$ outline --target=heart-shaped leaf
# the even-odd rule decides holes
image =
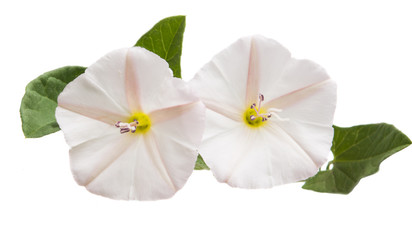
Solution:
[[[23,134],[28,138],[37,138],[60,130],[55,118],[55,112],[57,105],[57,97],[67,84],[84,72],[86,68],[77,66],[69,66],[65,67],[59,68],[43,74],[32,81],[26,86],[26,91],[21,103],[20,112],[22,123]]]
[[[308,179],[302,187],[305,189],[321,192],[349,194],[362,178],[373,174],[377,172],[382,161],[411,144],[410,139],[400,131],[393,126],[385,123],[379,124],[363,125],[347,128],[343,128],[334,126],[334,135],[333,144],[331,149],[335,159],[328,164],[327,170],[320,171],[314,176]],[[331,169],[328,168],[333,165]]]

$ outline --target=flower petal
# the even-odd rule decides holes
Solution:
[[[205,126],[205,106],[199,101],[187,106],[183,111],[177,107],[179,114],[177,115],[169,111],[171,109],[166,109],[159,112],[164,114],[168,120],[164,121],[162,116],[162,121],[158,121],[155,117],[153,120],[156,124],[153,124],[151,131],[154,135],[157,140],[162,141],[160,138],[164,138],[168,140],[176,142],[170,145],[171,146],[178,144],[188,148],[192,151],[196,151],[201,142]],[[171,151],[174,149],[164,146]]]
[[[251,38],[250,45],[249,55],[248,72],[246,90],[246,100],[245,104],[250,105],[256,102],[257,97],[259,94],[259,88],[260,72],[261,72],[259,68],[260,66],[259,56],[257,50],[255,38]]]
[[[289,121],[284,121],[273,123],[271,123],[275,125],[273,127],[279,128],[279,131],[282,131],[289,136],[291,141],[295,142],[295,145],[299,146],[303,151],[305,151],[319,169],[328,159],[327,158],[330,151],[331,145],[333,139],[334,131],[331,125],[316,125],[316,124],[299,121]]]
[[[161,82],[157,87],[156,91],[151,94],[146,96],[144,100],[142,100],[142,104],[144,111],[151,115],[154,111],[159,111],[163,109],[173,108],[173,107],[191,104],[199,101],[199,99],[193,92],[189,85],[181,79],[175,78],[170,78],[165,81]],[[142,89],[146,91],[146,86],[142,86]]]
[[[285,133],[278,129],[252,129],[245,127],[241,128],[236,128],[218,135],[214,138],[207,139],[201,146],[200,151],[203,158],[219,182],[225,182],[234,187],[249,188],[268,188],[276,185],[294,182],[305,179],[315,174],[318,169],[308,155],[292,142],[290,138]]]
[[[56,109],[56,119],[60,127],[64,132],[67,143],[72,147],[91,139],[103,136],[118,131],[114,125],[117,121],[123,121],[127,119],[130,113],[120,105],[102,87],[86,74],[83,74],[68,84],[58,98],[58,106]]]
[[[114,126],[115,118],[116,117],[110,116],[110,120],[102,121],[79,114],[75,112],[70,111],[61,107],[56,107],[56,118],[58,123],[64,134],[67,144],[71,147],[73,147],[87,141],[97,138],[112,134],[119,134],[119,129]],[[112,124],[108,124],[109,121]]]
[[[275,125],[285,131],[302,149],[306,151],[316,164],[319,167],[327,161],[328,154],[332,143],[333,135],[333,130],[332,126],[334,113],[336,105],[336,83],[330,79],[325,81],[319,82],[299,90],[275,99],[264,105],[267,108],[273,107],[283,109],[278,115],[282,118],[287,118],[289,121],[277,121],[273,119]]]
[[[71,163],[73,174],[78,183],[87,187],[90,192],[116,199],[128,199],[151,200],[169,198],[186,183],[193,170],[197,156],[197,147],[199,146],[204,128],[204,117],[205,106],[200,102],[196,102],[179,114],[160,122],[155,119],[150,131],[146,134],[138,135],[111,135],[89,141],[71,149]],[[167,109],[165,114],[170,114],[170,109]]]
[[[134,142],[130,138],[129,136],[117,133],[107,135],[100,138],[96,138],[78,145],[70,149],[70,156],[72,173],[76,181],[81,185],[86,186],[97,178],[103,171],[109,167],[124,154],[126,150],[130,149]]]
[[[85,186],[89,191],[99,195],[116,199],[130,200],[134,199],[143,200],[152,200],[163,199],[171,197],[179,189],[173,184],[174,180],[165,175],[167,171],[158,154],[154,153],[153,146],[149,139],[150,135],[142,135],[138,137],[127,135],[118,135],[112,135],[86,142],[71,149],[70,153],[71,161],[71,166],[74,177],[79,184]]]
[[[218,54],[197,73],[190,83],[196,93],[202,100],[207,107],[212,110],[230,118],[240,120],[243,113],[245,105],[246,93],[246,88],[247,84],[251,42],[251,38],[243,38],[234,43]]]
[[[125,110],[129,111],[129,106],[127,97],[125,93],[125,89],[127,89],[125,78],[126,78],[126,60],[127,54],[130,50],[130,48],[125,48],[112,51],[101,58],[95,63],[88,67],[85,72],[85,78],[97,85],[104,93],[104,95],[100,94],[100,96],[104,96],[110,98],[117,104]],[[83,92],[78,92],[77,95],[83,95]],[[88,93],[92,93],[92,91],[87,90]]]
[[[148,113],[159,109],[177,105],[185,104],[196,101],[197,99],[184,81],[180,79],[172,77],[172,73],[166,61],[155,54],[140,47],[135,47],[130,49],[127,55],[126,68],[126,86],[129,102],[133,103],[133,101],[140,103],[140,106],[131,106],[132,111],[142,111]]]
[[[169,82],[172,77],[172,73],[167,62],[152,52],[140,47],[134,47],[129,49],[126,59],[126,89],[129,102],[132,111],[139,111],[148,112],[153,110],[153,107],[156,103],[151,102],[153,95],[157,95],[159,87]],[[133,102],[140,102],[139,106],[133,105]]]
[[[229,131],[235,128],[241,127],[245,124],[243,122],[235,121],[211,110],[207,109],[206,112],[206,126],[205,131],[203,135],[203,139],[206,140],[220,134],[221,133]]]
[[[231,175],[233,170],[240,159],[248,153],[250,147],[249,144],[254,141],[253,136],[249,130],[244,126],[238,126],[240,127],[226,129],[225,131],[220,131],[219,133],[204,139],[199,149],[200,154],[219,182],[226,182]]]
[[[261,93],[264,94],[266,103],[267,104],[271,105],[270,101],[274,101],[278,98],[293,94],[311,87],[323,81],[329,80],[330,78],[324,69],[320,66],[312,61],[303,59],[304,60],[291,58],[286,65],[282,66],[283,73],[275,78],[262,78],[261,87]]]
[[[251,36],[251,43],[249,61],[249,72],[247,89],[246,104],[250,105],[257,102],[258,100],[259,93],[262,93],[266,99],[270,99],[272,92],[277,92],[277,88],[273,88],[274,84],[281,75],[284,70],[284,68],[291,59],[289,51],[276,41],[259,35]]]
[[[315,125],[319,125],[332,127],[334,113],[336,106],[336,83],[331,80],[326,80],[306,87],[273,100],[263,105],[266,109],[272,107],[284,110],[279,115],[284,118],[288,118],[291,122],[298,121],[305,123],[311,123]]]
[[[197,149],[199,147],[204,129],[205,111],[205,107],[200,101],[191,105],[178,115],[172,114],[173,116],[168,118],[169,120],[160,122],[155,119],[152,120],[157,123],[152,126],[149,140],[153,158],[161,162],[165,170],[164,174],[167,178],[171,179],[176,190],[180,189],[184,185],[191,174],[194,168],[198,153]],[[171,114],[168,110],[163,114]]]
[[[65,109],[108,124],[113,124],[129,115],[128,111],[116,102],[116,100],[111,97],[106,90],[100,87],[99,84],[89,78],[87,74],[83,74],[71,82],[70,82],[60,94],[58,98],[58,106]],[[59,120],[59,116],[57,116],[57,120],[60,126]]]

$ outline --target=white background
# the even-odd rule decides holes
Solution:
[[[0,239],[299,239],[411,239],[412,205],[412,148],[407,148],[385,161],[377,174],[362,180],[350,195],[323,194],[301,189],[302,183],[290,184],[267,190],[240,190],[218,183],[209,171],[194,172],[184,188],[171,199],[156,202],[116,201],[93,195],[74,182],[69,167],[68,148],[61,132],[38,139],[25,139],[22,133],[19,112],[20,101],[27,83],[44,72],[67,65],[88,66],[111,50],[133,45],[137,39],[162,18],[179,14],[188,15],[183,47],[182,64],[183,79],[188,80],[215,54],[240,37],[257,33],[277,40],[289,49],[295,57],[312,59],[322,65],[338,84],[338,102],[335,118],[335,125],[344,126],[381,122],[390,122],[412,138],[411,90],[412,72],[412,8],[404,1],[242,1],[139,1],[93,2],[72,1],[1,1],[0,8],[1,123],[0,206]]]

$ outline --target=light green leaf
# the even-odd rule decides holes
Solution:
[[[77,66],[67,66],[45,73],[32,81],[26,86],[26,91],[21,103],[20,112],[22,123],[23,134],[28,138],[37,138],[57,131],[60,129],[55,118],[55,112],[57,105],[57,97],[67,84],[84,72],[86,68]]]
[[[168,62],[171,69],[175,77],[181,78],[181,71],[180,62],[182,51],[183,34],[185,29],[185,16],[174,16],[163,19],[159,22],[150,30],[146,33],[139,39],[135,45],[146,49],[155,53]]]
[[[210,169],[206,164],[201,156],[202,155],[198,155],[197,162],[196,160],[195,168],[193,169],[198,170],[210,170]]]
[[[392,125],[381,123],[382,124],[361,125],[348,128],[343,128],[334,126],[334,130],[335,128],[332,150],[335,159],[328,164],[327,170],[319,171],[318,174],[306,180],[306,182],[301,188],[322,192],[347,194],[351,192],[361,179],[377,172],[382,161],[411,144],[411,140]],[[328,169],[331,164],[333,168]]]

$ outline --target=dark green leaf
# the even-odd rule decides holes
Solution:
[[[77,66],[67,66],[45,73],[32,81],[26,86],[26,91],[21,103],[20,112],[22,123],[23,134],[28,138],[37,138],[57,131],[60,129],[55,118],[55,112],[57,105],[57,97],[67,84],[84,72],[86,68]]]
[[[168,62],[169,66],[172,70],[175,77],[181,78],[181,71],[180,62],[182,50],[183,35],[185,28],[185,16],[174,16],[163,19],[159,22],[150,30],[146,33],[139,39],[135,45],[146,49],[155,53]]]
[[[333,164],[333,168],[321,171],[316,175],[306,180],[306,182],[303,186],[304,189],[312,190],[320,192],[336,193],[347,194],[351,192],[361,179],[377,172],[382,161],[393,154],[412,144],[410,139],[392,125],[381,123],[382,124],[361,125],[348,128],[343,128],[334,126],[334,136],[332,148],[334,159],[328,164]]]
[[[210,169],[206,164],[200,155],[199,154],[196,162],[195,167],[194,169],[197,170],[210,170]]]

